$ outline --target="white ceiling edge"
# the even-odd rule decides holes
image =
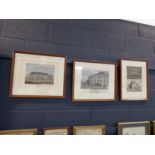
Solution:
[[[126,20],[135,22],[149,25],[154,26],[155,26],[155,19],[126,19]]]

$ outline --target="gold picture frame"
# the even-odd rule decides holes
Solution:
[[[37,135],[38,131],[39,130],[35,128],[33,129],[21,129],[7,130],[0,130],[0,135]]]
[[[106,133],[106,126],[104,125],[97,125],[93,126],[74,126],[73,129],[73,135],[105,135]]]
[[[70,131],[70,128],[68,127],[61,127],[57,128],[44,128],[43,131],[43,135],[69,135]]]

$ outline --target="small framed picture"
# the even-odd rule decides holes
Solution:
[[[86,61],[74,61],[73,66],[73,75],[72,94],[72,99],[74,102],[79,101],[83,101],[81,102],[88,101],[115,101],[116,99],[116,63],[110,62],[87,61]]]
[[[147,61],[143,60],[121,60],[120,69],[120,76],[121,82],[120,80],[121,87],[120,85],[121,93],[121,100],[148,100],[149,96],[149,88],[148,69],[148,65]]]
[[[154,136],[155,134],[155,120],[152,121],[153,132],[152,132]]]
[[[74,126],[73,129],[73,135],[105,135],[106,133],[106,126],[104,125],[98,125],[94,126]]]
[[[15,51],[13,54],[12,66],[11,75],[10,96],[13,97],[25,97],[36,98],[34,97],[41,98],[64,98],[65,94],[65,84],[66,64],[66,58],[65,56],[61,56],[45,54],[40,54],[31,52],[27,52]]]
[[[46,135],[69,135],[70,133],[70,128],[68,127],[64,127],[62,128],[46,128],[43,130],[43,134]]]
[[[37,135],[38,131],[37,129],[17,129],[13,130],[0,130],[0,135]]]
[[[141,122],[122,122],[118,123],[118,135],[150,135],[150,121],[145,121]]]

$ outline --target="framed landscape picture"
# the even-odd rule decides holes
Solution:
[[[62,128],[46,128],[43,130],[43,134],[46,135],[69,135],[70,134],[70,130],[69,127],[64,127]]]
[[[40,98],[38,97],[45,98],[63,98],[65,95],[65,86],[66,66],[66,58],[65,56],[61,56],[46,54],[40,54],[31,52],[27,52],[15,51],[13,54],[12,66],[11,75],[10,96],[13,97],[35,97]]]
[[[116,64],[112,62],[107,62],[87,61],[74,61],[73,66],[73,75],[72,94],[72,100],[76,102],[77,101],[102,101],[115,101],[116,99]]]
[[[122,122],[118,123],[118,135],[150,135],[150,121],[145,121],[141,122]]]
[[[120,80],[121,87],[120,85],[121,93],[121,100],[148,100],[149,96],[149,88],[148,69],[148,65],[147,61],[141,60],[121,60],[120,69],[120,76],[121,82]]]
[[[106,133],[106,126],[104,125],[97,125],[95,126],[74,126],[73,129],[73,134],[76,135],[105,135]]]
[[[37,135],[38,130],[36,129],[17,129],[13,130],[0,130],[0,135]]]

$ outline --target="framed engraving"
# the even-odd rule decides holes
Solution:
[[[150,121],[145,121],[141,122],[119,122],[118,125],[118,135],[150,135]]]
[[[147,61],[139,60],[121,60],[120,69],[120,76],[121,82],[120,80],[121,87],[120,85],[121,93],[121,100],[148,100],[149,96],[149,92],[148,71],[148,65]]]
[[[38,131],[37,129],[17,129],[13,130],[0,130],[0,135],[37,135]]]
[[[115,101],[116,99],[116,64],[112,62],[108,62],[88,61],[74,61],[73,66],[73,75],[72,94],[72,100],[76,102],[77,101],[102,101]]]
[[[18,97],[45,98],[64,98],[65,94],[65,90],[64,88],[65,84],[66,64],[66,57],[64,56],[60,56],[45,54],[41,54],[30,52],[26,52],[16,51],[13,53],[12,68],[11,75],[10,96],[13,97]]]
[[[152,121],[153,132],[152,132],[154,136],[155,134],[155,120]]]
[[[98,125],[94,126],[74,126],[73,129],[73,135],[105,135],[106,133],[106,126],[104,125]]]
[[[69,135],[70,133],[70,129],[68,127],[64,127],[62,128],[46,128],[43,130],[43,134],[46,135]]]

